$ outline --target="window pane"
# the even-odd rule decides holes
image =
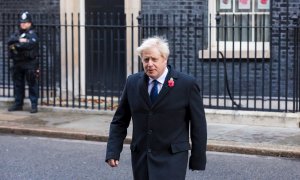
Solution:
[[[232,41],[233,37],[233,31],[232,27],[234,23],[233,15],[221,15],[221,18],[219,32],[219,40],[222,41]],[[218,31],[217,32],[218,34]]]
[[[233,5],[232,1],[234,0],[217,0],[217,12],[233,12]]]
[[[252,23],[252,16],[248,15],[221,15],[221,20],[220,24],[221,26],[219,30],[219,40],[222,41],[252,41],[252,28],[249,27]]]
[[[235,8],[236,12],[252,12],[252,0],[235,0],[236,5]]]
[[[268,42],[270,39],[270,27],[269,29],[270,23],[270,16],[268,15],[255,15],[255,22],[256,20],[255,26],[257,27],[255,31],[256,35],[256,41],[261,41]]]
[[[255,12],[269,12],[270,10],[270,0],[255,0]]]
[[[237,27],[236,30],[235,37],[235,41],[251,41],[252,37],[251,28],[250,28],[252,17],[251,19],[250,15],[235,15],[235,27]]]

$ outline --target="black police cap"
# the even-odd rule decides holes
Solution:
[[[30,15],[27,11],[22,13],[21,13],[19,21],[20,23],[31,22],[32,22],[32,20],[31,13]]]

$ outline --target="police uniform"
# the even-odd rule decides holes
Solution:
[[[12,70],[14,85],[14,92],[15,102],[13,106],[7,110],[11,111],[23,110],[23,103],[25,95],[25,79],[27,83],[29,88],[29,98],[31,102],[31,113],[37,113],[38,97],[38,83],[37,78],[38,62],[37,58],[38,52],[38,39],[37,35],[33,29],[32,30],[32,24],[28,29],[24,29],[20,28],[18,32],[14,33],[9,39],[8,43],[9,49],[9,58],[13,60],[13,66]],[[28,22],[32,23],[31,15],[27,12],[21,13],[20,23],[24,23]],[[21,42],[20,40],[21,39],[25,42]]]

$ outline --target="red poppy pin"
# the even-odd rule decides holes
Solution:
[[[173,78],[170,78],[168,81],[168,85],[169,87],[173,87],[174,86],[174,82]]]

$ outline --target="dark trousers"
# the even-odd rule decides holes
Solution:
[[[29,98],[31,102],[31,106],[33,107],[37,107],[38,101],[38,83],[35,72],[36,72],[36,68],[34,67],[28,67],[20,65],[15,65],[13,69],[14,92],[15,100],[15,105],[18,106],[23,106],[25,95],[25,79],[29,87]]]

